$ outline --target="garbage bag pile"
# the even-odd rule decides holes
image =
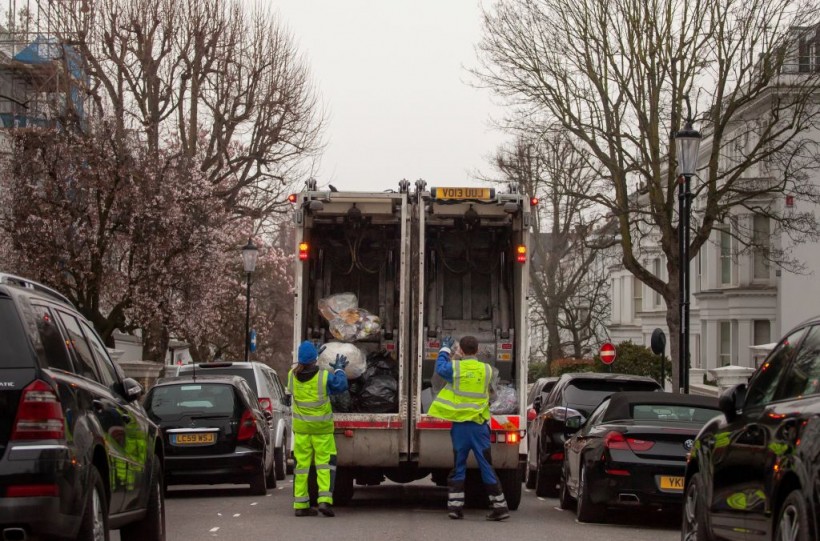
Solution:
[[[318,307],[321,314],[328,322],[330,331],[334,338],[341,341],[351,342],[368,338],[377,334],[381,328],[380,318],[364,309],[358,307],[358,299],[354,293],[339,293],[319,300]]]
[[[331,402],[334,411],[344,413],[398,413],[398,369],[397,364],[386,350],[367,355],[366,368],[360,377],[349,380],[349,387],[347,392],[330,396]]]
[[[518,412],[518,395],[516,389],[511,385],[501,384],[496,387],[496,390],[494,400],[492,400],[489,406],[490,412],[494,414],[513,414]]]

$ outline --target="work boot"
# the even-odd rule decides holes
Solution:
[[[455,520],[459,520],[464,518],[463,512],[460,510],[451,510],[448,514],[449,518]]]
[[[450,518],[455,520],[463,518],[463,510],[465,499],[465,490],[464,481],[462,480],[457,481],[450,479],[448,481],[448,515]]]
[[[491,512],[486,515],[486,520],[491,521],[501,521],[509,518],[510,516],[509,511],[505,508],[494,508]]]
[[[490,521],[499,521],[504,520],[510,517],[508,507],[500,483],[496,483],[494,484],[485,484],[486,491],[493,509],[490,513],[486,515],[486,519]]]
[[[322,513],[325,517],[334,517],[335,515],[331,505],[327,503],[323,502],[318,504],[318,511]]]
[[[299,509],[295,509],[295,516],[298,517],[317,516],[318,512],[312,508],[301,508]]]

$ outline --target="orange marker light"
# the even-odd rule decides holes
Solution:
[[[520,245],[516,248],[517,257],[516,258],[517,262],[521,263],[525,263],[527,260],[527,250],[526,246]]]
[[[299,244],[299,261],[303,261],[307,260],[309,256],[308,251],[309,251],[309,247],[308,243],[304,242],[303,242]]]
[[[512,432],[507,435],[507,443],[510,444],[515,444],[519,442],[519,437],[518,433],[514,432]]]
[[[297,195],[295,194],[290,194],[288,197],[288,201],[291,203],[296,203],[297,199]]]

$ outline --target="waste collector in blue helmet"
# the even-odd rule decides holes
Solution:
[[[293,398],[292,405],[295,467],[294,472],[294,508],[296,517],[315,516],[320,512],[325,516],[333,517],[333,492],[336,464],[336,451],[333,416],[329,395],[347,391],[348,385],[344,369],[348,362],[344,355],[337,355],[329,371],[317,366],[319,352],[311,341],[303,341],[298,348],[298,364],[288,373],[288,388]],[[318,488],[318,510],[311,508],[308,487],[308,476],[311,464],[315,466]]]
[[[487,520],[498,521],[510,518],[509,510],[498,478],[492,466],[489,422],[490,417],[489,404],[492,379],[492,368],[487,364],[477,360],[478,342],[474,336],[465,336],[460,339],[459,347],[463,356],[461,359],[451,360],[454,340],[448,336],[443,338],[436,365],[436,371],[447,383],[433,401],[428,411],[429,415],[452,422],[451,437],[454,454],[454,467],[448,478],[448,510],[450,519],[462,519],[465,499],[465,483],[468,455],[472,452],[478,464],[483,482],[493,510],[486,516]]]

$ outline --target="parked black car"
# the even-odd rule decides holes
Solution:
[[[537,379],[530,390],[527,397],[527,429],[539,412],[543,399],[547,397],[559,379],[558,377],[543,377]]]
[[[807,541],[820,539],[820,375],[820,317],[796,327],[782,339],[746,384],[727,389],[720,397],[720,407],[725,414],[704,426],[695,443],[686,471],[682,540],[702,539]]]
[[[138,400],[143,390],[137,382],[120,374],[95,330],[62,294],[35,282],[0,273],[0,455],[0,531],[3,539],[48,538],[58,537],[83,540],[108,540],[108,529],[120,529],[121,540],[165,540],[163,484],[163,447],[157,426],[149,420]]]
[[[640,376],[608,373],[571,373],[562,375],[542,405],[528,432],[528,461],[525,481],[527,488],[535,488],[537,496],[554,497],[558,495],[558,485],[564,458],[564,445],[567,435],[565,420],[569,417],[581,415],[585,420],[595,408],[607,397],[615,392],[628,391],[662,391],[661,386],[652,378]]]
[[[613,394],[602,402],[581,427],[581,416],[568,417],[565,424],[568,431],[578,430],[565,444],[565,455],[559,493],[560,507],[568,510],[577,500],[577,517],[581,522],[597,522],[604,519],[606,507],[647,507],[679,510],[682,502],[686,458],[701,427],[708,421],[721,414],[717,398],[661,392],[624,392]]]
[[[271,414],[271,420],[269,428],[271,441],[273,442],[276,479],[284,480],[287,473],[292,473],[292,464],[287,461],[290,454],[292,438],[291,409],[291,398],[286,392],[276,371],[270,367],[260,362],[242,362],[220,361],[206,363],[182,365],[177,367],[175,375],[190,375],[197,371],[203,375],[209,374],[218,375],[235,375],[243,377],[257,396],[260,408]]]
[[[149,416],[159,425],[165,437],[166,455],[166,485],[185,484],[249,483],[252,494],[264,495],[269,487],[276,487],[272,448],[269,437],[268,424],[269,415],[260,410],[257,398],[244,379],[238,376],[196,375],[160,379],[149,391],[145,399],[145,406]]]

